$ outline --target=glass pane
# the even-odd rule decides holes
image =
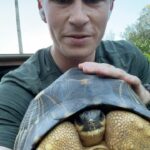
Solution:
[[[0,54],[11,53],[18,53],[18,44],[17,37],[16,26],[15,13],[14,0],[1,0],[0,3]]]
[[[41,48],[49,46],[52,44],[51,38],[50,38],[48,29],[46,24],[42,21],[40,17],[39,12],[37,5],[37,0],[19,0],[20,11],[20,15],[21,27],[22,33],[23,45],[24,53],[32,53]]]

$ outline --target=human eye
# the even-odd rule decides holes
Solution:
[[[62,4],[63,5],[72,3],[72,0],[51,0],[54,2],[58,4]]]

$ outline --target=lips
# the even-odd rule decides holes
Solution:
[[[82,46],[88,43],[92,36],[91,35],[83,34],[71,34],[66,36],[65,35],[65,39],[67,43],[68,44],[78,46]]]
[[[71,34],[69,35],[65,36],[67,37],[76,38],[80,38],[78,39],[83,38],[90,37],[92,35],[82,34]]]

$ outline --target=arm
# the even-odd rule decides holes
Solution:
[[[4,83],[0,83],[0,146],[5,147],[12,149],[13,149],[14,142],[19,129],[19,127],[25,112],[28,106],[30,101],[33,97],[31,94],[24,89],[18,85],[12,82],[6,82]]]

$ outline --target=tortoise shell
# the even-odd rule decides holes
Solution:
[[[14,149],[17,150],[19,149],[24,150],[30,150],[35,148],[37,143],[41,140],[43,136],[55,126],[69,117],[82,110],[88,107],[95,107],[119,109],[126,109],[142,116],[148,120],[150,120],[150,112],[141,101],[128,84],[121,80],[109,78],[105,78],[99,77],[95,75],[91,75],[83,73],[82,71],[76,68],[72,68],[65,73],[56,80],[49,86],[38,94],[31,102],[27,111],[21,124],[20,129],[15,142]]]

